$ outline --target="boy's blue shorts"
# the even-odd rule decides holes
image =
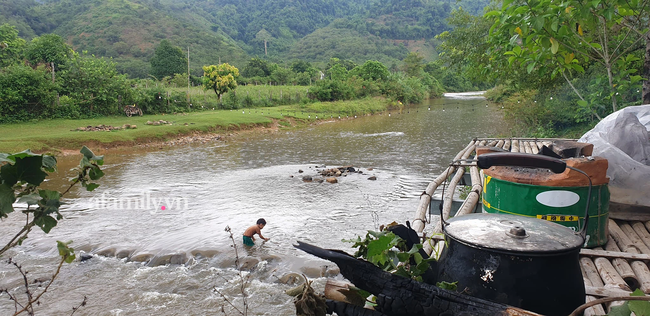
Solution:
[[[249,246],[254,246],[254,243],[251,237],[245,236],[243,236],[243,241],[244,245]]]

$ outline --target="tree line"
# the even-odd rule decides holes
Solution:
[[[367,97],[383,96],[400,103],[413,103],[439,96],[445,91],[472,90],[480,86],[462,78],[436,63],[423,63],[423,57],[416,53],[410,53],[403,61],[404,67],[392,65],[390,69],[380,62],[371,60],[359,65],[348,59],[331,58],[324,67],[319,68],[304,60],[296,60],[284,66],[258,57],[251,58],[241,70],[229,64],[203,65],[203,76],[188,75],[187,54],[164,39],[156,48],[150,61],[151,79],[129,79],[126,75],[118,73],[116,63],[110,59],[95,56],[86,52],[76,52],[57,34],[48,34],[36,37],[29,42],[18,36],[16,27],[4,23],[0,28],[0,123],[16,122],[47,118],[82,118],[122,114],[125,106],[135,104],[148,114],[193,111],[203,108],[233,108],[303,102],[349,100]],[[235,93],[229,94],[225,101],[221,98],[239,85],[301,85],[307,87],[306,98],[273,100],[257,103],[249,96],[239,96]],[[214,91],[216,99],[200,106],[193,105],[191,97],[182,89],[169,89],[189,86],[203,86],[205,90]]]
[[[649,1],[596,0],[587,2],[576,0],[557,2],[549,0],[528,1],[512,0],[492,5],[483,16],[474,16],[459,9],[450,15],[449,23],[454,29],[439,35],[441,56],[445,63],[471,80],[482,80],[498,87],[488,94],[492,99],[503,103],[507,114],[517,126],[519,132],[536,136],[554,136],[561,133],[587,129],[605,116],[626,106],[650,102],[650,52],[646,48],[650,41],[650,34],[646,23],[650,15]]]

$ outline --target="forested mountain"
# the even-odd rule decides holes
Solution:
[[[227,62],[242,68],[251,56],[260,56],[276,62],[285,63],[298,59],[325,64],[331,57],[351,59],[359,63],[369,59],[379,60],[389,65],[403,59],[409,51],[419,50],[426,59],[431,60],[434,49],[433,37],[449,28],[445,20],[452,10],[461,6],[467,11],[480,14],[490,0],[242,0],[46,0],[42,1],[24,0],[0,0],[0,22],[15,25],[25,40],[48,33],[60,34],[76,50],[114,58],[122,72],[127,72],[134,77],[145,77],[148,73],[149,61],[156,46],[164,39],[185,50],[190,47],[192,73],[201,74],[201,65]]]

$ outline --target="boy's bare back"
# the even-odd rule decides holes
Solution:
[[[263,225],[261,222],[260,224],[258,220],[258,224],[252,226],[245,230],[245,231],[243,235],[247,237],[250,237],[254,242],[255,240],[254,234],[255,236],[255,234],[259,235],[260,238],[268,242],[269,238],[265,238],[261,233],[261,229],[263,229],[265,225],[265,220]]]
[[[258,226],[259,225],[253,225],[245,230],[244,235],[249,237],[253,238],[253,235],[258,234],[258,236],[261,232],[261,231]]]

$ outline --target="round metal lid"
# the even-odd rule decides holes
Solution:
[[[549,221],[527,217],[504,214],[478,213],[473,213],[450,219],[444,230],[449,237],[473,246],[509,252],[549,253],[565,251],[581,247],[584,242],[582,238],[569,228]]]

